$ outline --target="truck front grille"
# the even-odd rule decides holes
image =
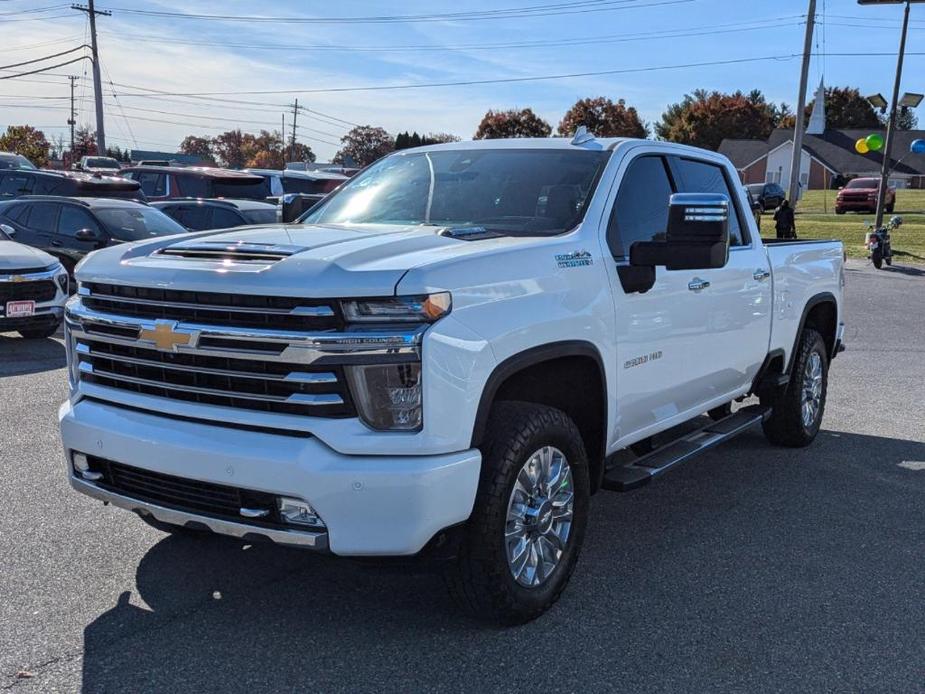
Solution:
[[[0,283],[0,303],[4,304],[9,301],[26,300],[33,300],[37,302],[43,302],[53,300],[56,294],[57,288],[54,282],[50,280],[42,280],[44,281],[6,282]]]
[[[314,367],[303,364],[180,353],[165,352],[89,338],[80,340],[75,346],[81,381],[139,393],[192,402],[278,413],[335,417],[355,416],[341,367]]]
[[[339,308],[334,301],[284,297],[245,295],[136,287],[98,283],[88,283],[83,288],[83,302],[87,307],[103,312],[150,319],[184,320],[208,325],[267,328],[281,330],[334,330],[344,327]]]

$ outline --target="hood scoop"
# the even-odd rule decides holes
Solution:
[[[464,240],[476,240],[499,237],[503,235],[480,226],[461,226],[459,227],[446,227],[439,230],[437,235]]]
[[[221,262],[231,262],[237,264],[257,263],[262,264],[275,263],[288,257],[303,249],[298,246],[241,242],[234,243],[209,241],[193,241],[171,245],[157,251],[152,255],[172,258],[180,258],[193,260]]]

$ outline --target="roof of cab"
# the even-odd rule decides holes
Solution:
[[[243,171],[213,167],[199,167],[149,166],[139,166],[127,167],[121,172],[143,172],[147,171],[161,173],[169,173],[180,175],[196,174],[205,177],[218,179],[235,180],[257,183],[261,181],[262,177]]]

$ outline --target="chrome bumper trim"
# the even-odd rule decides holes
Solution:
[[[9,282],[13,283],[30,282],[54,279],[56,276],[64,273],[63,268],[59,263],[51,268],[38,273],[22,274],[11,274],[7,272],[0,274],[0,283],[4,283]]]
[[[321,551],[328,551],[328,534],[324,532],[311,532],[296,530],[281,530],[223,520],[176,510],[139,500],[106,490],[91,482],[80,480],[70,473],[69,481],[73,489],[88,496],[124,509],[151,516],[160,521],[180,526],[193,525],[206,527],[215,533],[247,540],[256,536],[262,537],[280,545],[297,547]]]

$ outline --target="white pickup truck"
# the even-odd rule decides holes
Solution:
[[[596,139],[584,134],[571,139],[488,140],[403,150],[379,161],[320,204],[304,224],[251,227],[163,238],[95,251],[77,268],[78,291],[65,310],[70,396],[58,413],[70,485],[84,494],[136,512],[144,521],[170,532],[211,532],[356,557],[437,556],[459,601],[478,615],[503,624],[536,618],[558,598],[576,564],[589,518],[589,496],[599,490],[628,490],[759,422],[772,444],[805,447],[820,430],[829,362],[843,347],[843,250],[840,242],[761,242],[735,169],[719,154],[668,143],[627,139]],[[759,404],[732,408],[751,394]]]

